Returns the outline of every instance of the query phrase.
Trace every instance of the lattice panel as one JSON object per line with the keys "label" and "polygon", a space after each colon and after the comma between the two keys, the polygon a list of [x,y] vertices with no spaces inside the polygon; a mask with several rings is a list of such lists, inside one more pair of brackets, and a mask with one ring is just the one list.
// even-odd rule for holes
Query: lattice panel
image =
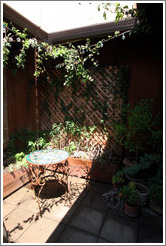
{"label": "lattice panel", "polygon": [[[64,122],[66,114],[63,110],[62,103],[66,107],[68,107],[67,114],[74,122],[84,116],[83,120],[86,126],[92,126],[98,123],[104,118],[105,122],[107,126],[107,130],[112,139],[114,138],[113,120],[118,121],[120,118],[120,111],[122,103],[122,99],[116,92],[118,88],[117,81],[117,69],[110,66],[104,69],[104,71],[98,71],[92,74],[94,80],[93,95],[88,98],[83,96],[86,91],[86,85],[84,84],[80,85],[80,82],[78,82],[75,93],[73,93],[74,90],[71,86],[66,88],[60,93],[58,98],[55,98],[55,89],[52,90],[47,100],[49,111],[48,109],[44,109],[41,116],[41,130],[51,130],[53,124],[59,122]],[[93,141],[101,144],[103,149],[106,146],[107,138],[102,135],[100,127],[97,128],[98,135],[94,135]],[[42,87],[40,88],[40,92],[41,102],[45,99],[50,86],[43,83]],[[55,74],[55,78],[59,79],[59,73]],[[122,150],[117,148],[117,152],[120,152]],[[51,112],[51,115],[48,113]],[[109,148],[109,144],[107,147]],[[102,114],[105,113],[105,115]]]}

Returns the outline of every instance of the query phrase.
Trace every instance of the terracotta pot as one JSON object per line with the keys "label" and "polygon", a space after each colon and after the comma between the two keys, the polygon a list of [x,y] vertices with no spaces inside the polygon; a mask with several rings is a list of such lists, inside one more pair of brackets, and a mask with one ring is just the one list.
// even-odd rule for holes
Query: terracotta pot
{"label": "terracotta pot", "polygon": [[[135,158],[131,157],[127,157],[129,158],[125,158],[123,161],[123,162],[125,166],[125,168],[131,167],[135,165],[136,165],[136,163]],[[140,179],[136,176],[134,175],[130,175],[126,173],[125,174],[126,179],[130,181],[139,182]]]}
{"label": "terracotta pot", "polygon": [[125,201],[124,207],[124,211],[126,214],[127,215],[131,217],[138,217],[139,213],[139,207],[135,207],[128,205]]}

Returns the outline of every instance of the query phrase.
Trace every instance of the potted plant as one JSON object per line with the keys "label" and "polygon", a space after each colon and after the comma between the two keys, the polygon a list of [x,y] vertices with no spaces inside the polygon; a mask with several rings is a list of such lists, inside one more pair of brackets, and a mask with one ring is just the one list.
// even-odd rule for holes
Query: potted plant
{"label": "potted plant", "polygon": [[113,174],[112,181],[113,187],[114,189],[118,189],[118,187],[119,187],[125,182],[124,175],[123,171],[121,170],[119,170],[114,176]]}
{"label": "potted plant", "polygon": [[154,211],[160,214],[163,214],[163,175],[162,166],[160,166],[156,172],[156,175],[155,175],[150,178],[149,178],[148,182],[150,193],[150,208]]}
{"label": "potted plant", "polygon": [[117,123],[114,125],[115,135],[116,140],[123,146],[124,146],[125,150],[128,150],[133,156],[129,158],[124,158],[123,162],[128,168],[128,166],[132,166],[137,163],[138,163],[139,159],[139,158],[142,154],[147,153],[154,148],[156,148],[156,132],[158,132],[160,136],[160,132],[158,126],[159,122],[159,118],[158,115],[154,115],[152,111],[152,104],[153,100],[148,98],[145,98],[138,102],[134,108],[131,108],[130,105],[125,106],[125,108],[121,111],[127,115],[127,122],[122,121],[124,122]]}
{"label": "potted plant", "polygon": [[124,211],[128,216],[133,217],[137,217],[139,213],[139,209],[141,205],[141,200],[139,195],[139,191],[136,186],[134,182],[129,182],[128,184],[123,186],[120,191],[119,195],[120,195],[124,202]]}
{"label": "potted plant", "polygon": [[158,169],[158,167],[162,165],[162,158],[161,154],[157,153],[159,154],[154,153],[152,154],[148,153],[150,154],[146,154],[140,158],[138,165],[134,165],[130,167],[125,168],[124,170],[125,176],[128,180],[143,183],[147,183],[149,176],[151,177],[155,176]]}

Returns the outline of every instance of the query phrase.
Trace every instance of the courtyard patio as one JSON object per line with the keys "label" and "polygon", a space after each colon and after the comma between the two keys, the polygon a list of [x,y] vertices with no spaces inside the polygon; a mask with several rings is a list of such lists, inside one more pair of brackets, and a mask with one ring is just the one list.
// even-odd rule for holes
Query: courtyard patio
{"label": "courtyard patio", "polygon": [[[52,2],[40,1],[32,6],[22,1],[2,1],[3,15],[3,151],[3,157],[1,168],[3,175],[3,198],[2,202],[3,224],[7,234],[2,243],[29,244],[127,244],[154,244],[163,245],[165,241],[164,231],[165,201],[163,188],[165,184],[163,169],[164,158],[163,149],[164,102],[163,83],[163,37],[164,3],[137,3],[133,2],[128,6],[123,6],[118,3],[95,3],[88,2],[84,5],[83,1],[72,3],[57,1]],[[64,21],[64,25],[60,26],[61,16]],[[68,24],[72,18],[73,22]],[[37,17],[38,21],[32,18]],[[86,23],[81,22],[86,19]]]}
{"label": "courtyard patio", "polygon": [[103,194],[109,191],[112,187],[111,185],[104,183],[96,182],[92,185],[89,184],[85,190],[85,179],[72,177],[72,181],[71,198],[72,204],[70,207],[65,205],[65,199],[62,188],[56,182],[49,185],[42,191],[40,200],[42,207],[42,212],[39,218],[35,217],[38,211],[38,205],[36,200],[34,200],[34,194],[29,183],[24,186],[3,200],[3,220],[9,235],[10,242],[17,243],[102,243],[106,244],[115,243],[163,243],[163,217],[154,212],[147,207],[141,209],[139,217],[135,218],[128,217],[125,213],[117,213],[107,205],[103,198]]}

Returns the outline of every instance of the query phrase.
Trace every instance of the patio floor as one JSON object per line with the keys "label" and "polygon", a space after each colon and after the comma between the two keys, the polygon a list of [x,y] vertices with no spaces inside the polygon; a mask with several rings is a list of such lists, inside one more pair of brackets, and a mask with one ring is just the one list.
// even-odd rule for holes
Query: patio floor
{"label": "patio floor", "polygon": [[109,191],[111,189],[111,185],[103,183],[95,182],[94,186],[88,185],[86,190],[84,184],[85,180],[73,177],[72,180],[73,185],[71,191],[73,204],[71,207],[65,206],[65,196],[63,188],[55,182],[51,183],[46,187],[43,190],[41,194],[42,216],[37,219],[36,214],[38,211],[38,205],[36,200],[34,200],[34,194],[29,184],[21,188],[3,200],[3,220],[7,229],[10,234],[10,241],[16,243],[109,243],[163,243],[163,217],[157,214],[145,207],[141,209],[139,218],[131,218],[124,214],[116,215],[114,211],[110,208],[109,208],[102,198],[102,194]]}

